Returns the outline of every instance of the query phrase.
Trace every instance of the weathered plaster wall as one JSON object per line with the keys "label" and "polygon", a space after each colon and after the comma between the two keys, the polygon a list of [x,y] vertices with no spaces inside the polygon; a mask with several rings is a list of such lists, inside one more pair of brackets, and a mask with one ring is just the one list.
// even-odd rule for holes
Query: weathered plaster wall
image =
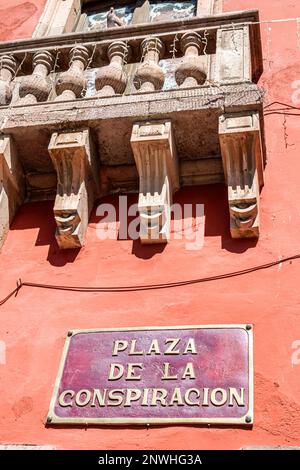
{"label": "weathered plaster wall", "polygon": [[[6,365],[0,364],[0,444],[45,444],[60,448],[157,448],[237,448],[259,445],[284,445],[295,446],[300,444],[300,365],[292,365],[293,341],[300,340],[299,303],[300,260],[275,268],[225,280],[173,289],[115,294],[91,294],[48,291],[25,288],[0,309],[0,340],[6,343]],[[185,251],[184,241],[172,241],[166,248],[141,247],[137,241],[97,240],[95,228],[97,218],[93,214],[89,225],[86,247],[80,252],[61,253],[56,246],[51,203],[38,203],[23,206],[17,216],[0,257],[0,297],[4,297],[20,277],[26,281],[73,285],[102,286],[155,283],[195,278],[233,271],[298,253],[300,225],[299,197],[300,147],[299,127],[300,119],[295,109],[286,110],[286,117],[279,110],[287,105],[298,106],[295,81],[300,80],[299,54],[295,23],[288,23],[262,27],[265,72],[260,84],[268,89],[266,105],[276,101],[284,104],[274,104],[272,113],[265,116],[268,157],[265,187],[262,194],[261,221],[261,237],[258,243],[231,240],[229,235],[226,191],[223,185],[186,189],[179,192],[176,201],[205,203],[205,230],[204,245],[201,251]],[[189,427],[166,427],[116,430],[112,428],[70,429],[45,429],[43,422],[47,412],[66,332],[74,328],[119,327],[151,325],[205,324],[206,323],[254,323],[255,405],[255,422],[253,430]],[[225,11],[259,7],[262,19],[300,16],[299,0],[225,0]],[[31,19],[23,33],[29,36],[33,26]],[[106,199],[116,203],[117,198]],[[30,2],[36,6],[43,2]]]}
{"label": "weathered plaster wall", "polygon": [[43,11],[46,0],[23,1],[21,0],[1,0],[0,7],[0,40],[3,41],[28,37],[30,37]]}

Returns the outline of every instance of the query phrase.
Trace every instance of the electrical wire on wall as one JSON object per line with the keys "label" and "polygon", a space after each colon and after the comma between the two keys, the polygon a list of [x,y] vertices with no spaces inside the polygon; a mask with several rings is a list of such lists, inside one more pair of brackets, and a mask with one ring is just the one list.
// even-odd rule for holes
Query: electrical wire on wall
{"label": "electrical wire on wall", "polygon": [[300,253],[292,256],[284,258],[264,264],[232,272],[202,278],[198,278],[190,280],[185,280],[166,283],[162,283],[145,285],[95,287],[78,286],[53,285],[38,283],[34,283],[18,280],[16,288],[7,295],[4,299],[0,301],[0,306],[4,305],[12,296],[16,296],[23,287],[46,289],[61,291],[96,293],[115,293],[130,292],[154,290],[158,290],[179,287],[192,285],[231,278],[236,277],[271,268],[288,262],[292,263],[293,260],[300,259]]}

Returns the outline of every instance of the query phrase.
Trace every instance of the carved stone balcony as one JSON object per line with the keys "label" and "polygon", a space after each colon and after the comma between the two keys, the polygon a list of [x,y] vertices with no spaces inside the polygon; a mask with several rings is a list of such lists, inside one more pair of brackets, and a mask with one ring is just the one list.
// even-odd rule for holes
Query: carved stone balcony
{"label": "carved stone balcony", "polygon": [[[134,25],[94,32],[65,34],[60,36],[0,43],[0,115],[1,131],[9,138],[24,172],[25,193],[28,200],[63,198],[61,181],[66,175],[58,167],[58,161],[70,162],[70,168],[76,161],[70,157],[70,147],[54,155],[53,138],[54,133],[70,132],[71,137],[63,140],[72,142],[72,133],[87,132],[94,144],[92,157],[99,167],[96,178],[93,199],[115,191],[139,191],[139,178],[131,138],[134,126],[143,122],[148,125],[164,122],[170,123],[178,162],[179,186],[225,182],[230,186],[230,161],[241,158],[238,150],[228,158],[234,136],[241,142],[251,134],[231,133],[230,139],[226,139],[226,132],[219,124],[219,116],[239,116],[239,123],[244,121],[241,117],[254,114],[260,147],[262,168],[264,164],[264,144],[262,106],[262,93],[256,83],[262,72],[262,59],[258,12],[254,10],[167,22]],[[85,234],[80,232],[80,236],[57,239],[62,247],[82,246]],[[231,224],[233,236],[258,236],[258,230],[234,230]],[[88,168],[80,176],[78,191],[85,191]],[[79,160],[90,166],[90,159],[83,145]],[[78,212],[77,206],[63,202],[63,206]],[[244,202],[238,201],[236,208],[241,209]],[[234,208],[229,195],[231,215]],[[248,159],[256,165],[257,157]],[[162,235],[163,242],[169,238]]]}

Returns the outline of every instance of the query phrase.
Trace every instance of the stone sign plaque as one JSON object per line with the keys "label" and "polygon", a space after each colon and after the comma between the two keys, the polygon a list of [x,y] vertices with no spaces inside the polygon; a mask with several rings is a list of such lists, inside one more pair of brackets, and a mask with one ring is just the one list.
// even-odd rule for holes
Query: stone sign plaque
{"label": "stone sign plaque", "polygon": [[157,423],[164,424],[189,423],[251,425],[253,421],[253,375],[252,352],[252,325],[210,325],[206,326],[152,327],[123,329],[79,330],[69,332],[64,350],[47,420],[48,424],[114,424],[121,425]]}

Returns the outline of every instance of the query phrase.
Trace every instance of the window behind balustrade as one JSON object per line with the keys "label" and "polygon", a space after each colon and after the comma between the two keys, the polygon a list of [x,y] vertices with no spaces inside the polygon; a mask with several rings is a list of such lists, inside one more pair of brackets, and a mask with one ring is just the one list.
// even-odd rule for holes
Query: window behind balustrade
{"label": "window behind balustrade", "polygon": [[33,34],[34,38],[46,36],[56,36],[64,33],[88,31],[93,30],[102,30],[107,28],[107,14],[111,6],[114,7],[117,16],[122,19],[124,25],[145,23],[150,22],[160,22],[186,19],[196,15],[200,16],[213,15],[222,11],[222,4],[223,0],[182,0],[178,1],[174,0],[139,0],[135,1],[131,0],[118,0],[114,2],[110,0],[45,0],[45,6],[44,11]]}
{"label": "window behind balustrade", "polygon": [[[107,27],[107,15],[111,6],[114,6],[115,13],[122,21],[124,25],[155,22],[172,21],[189,18],[196,15],[196,0],[183,0],[179,1],[171,0],[166,1],[158,0],[142,0],[134,2],[120,0],[116,5],[112,1],[90,2],[83,6],[83,13],[76,29],[78,31],[90,31],[105,30]],[[173,60],[167,59],[160,62],[165,72],[165,80],[164,89],[176,88],[174,74],[177,63]],[[89,75],[89,80],[88,95],[92,95],[94,91],[93,83],[94,77],[93,71]],[[129,75],[133,77],[136,67],[134,63],[127,67]],[[132,84],[132,80],[129,79],[129,85],[126,91],[128,93],[136,91]]]}
{"label": "window behind balustrade", "polygon": [[135,24],[146,22],[157,22],[175,20],[188,18],[196,15],[196,0],[183,0],[179,1],[171,0],[167,1],[157,0],[142,0],[134,2],[126,1],[121,1],[117,3],[106,1],[98,1],[90,2],[84,5],[82,15],[76,29],[77,31],[102,30],[107,28],[107,13],[112,5],[115,10],[115,14],[122,20],[124,25]]}
{"label": "window behind balustrade", "polygon": [[[62,29],[67,32],[77,32],[104,31],[108,28],[107,23],[107,16],[111,7],[114,7],[115,13],[122,22],[124,26],[136,25],[144,23],[157,23],[159,37],[159,23],[187,19],[191,18],[197,14],[201,14],[201,5],[220,5],[221,0],[169,0],[165,1],[161,0],[139,0],[135,1],[127,0],[119,0],[115,3],[110,0],[76,0],[59,3],[61,0],[57,0],[57,4],[73,6],[65,18],[61,11],[54,8],[52,14],[43,18],[35,33],[34,37],[62,34],[58,31]],[[165,90],[177,88],[175,80],[175,70],[181,55],[177,34],[174,39],[175,43],[171,45],[171,50],[167,51],[167,55],[172,57],[160,61],[160,65],[163,69],[165,73],[165,82],[163,88]],[[137,62],[125,65],[129,78],[125,94],[135,93],[136,90],[133,84],[133,77],[138,66]],[[89,97],[95,95],[95,79],[96,69],[92,69],[88,68],[85,73],[88,79],[88,85],[85,96]],[[77,18],[73,18],[73,25],[72,27],[70,17],[75,11],[79,12]],[[55,99],[54,91],[50,95],[49,100]],[[54,4],[55,0],[48,0],[47,4]],[[51,76],[53,81],[55,81],[55,72]],[[67,28],[63,26],[64,21],[69,25]]]}

